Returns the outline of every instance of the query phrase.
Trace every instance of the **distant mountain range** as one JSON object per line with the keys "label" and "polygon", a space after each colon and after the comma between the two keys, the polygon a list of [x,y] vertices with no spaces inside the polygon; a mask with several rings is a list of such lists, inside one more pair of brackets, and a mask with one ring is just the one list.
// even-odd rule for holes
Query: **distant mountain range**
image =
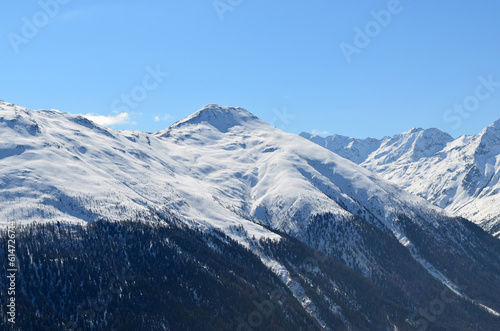
{"label": "distant mountain range", "polygon": [[[439,207],[454,211],[454,202],[438,198],[438,182],[446,175],[462,184],[456,190],[482,199],[492,180],[483,182],[482,169],[498,180],[498,166],[492,165],[497,125],[481,136],[454,139],[436,130],[414,130],[384,141],[327,138],[322,145],[319,137],[302,137],[277,130],[242,108],[209,105],[160,132],[117,131],[102,127],[81,116],[46,110],[31,110],[1,101],[0,112],[0,222],[15,221],[19,225],[17,253],[19,261],[19,327],[51,330],[108,329],[192,330],[196,329],[267,330],[450,330],[497,330],[500,326],[500,242],[465,218],[455,216]],[[428,179],[428,196],[412,190],[415,181],[403,181],[403,172],[419,178],[413,169],[422,162],[431,165],[453,159],[457,161],[432,182]],[[462,160],[479,138],[473,156],[478,174],[471,168],[462,176]],[[7,297],[5,276],[0,282],[0,298]],[[0,310],[1,324],[8,325],[4,309]],[[1,255],[0,264],[7,265],[7,255]],[[400,177],[402,183],[390,183]],[[486,216],[496,211],[492,206]]]}
{"label": "distant mountain range", "polygon": [[302,136],[346,158],[379,175],[411,193],[418,195],[456,216],[461,216],[475,222],[496,237],[500,237],[500,119],[474,136],[462,136],[456,139],[437,129],[414,129],[398,135],[381,139],[358,139],[335,135],[326,138],[302,132]]}

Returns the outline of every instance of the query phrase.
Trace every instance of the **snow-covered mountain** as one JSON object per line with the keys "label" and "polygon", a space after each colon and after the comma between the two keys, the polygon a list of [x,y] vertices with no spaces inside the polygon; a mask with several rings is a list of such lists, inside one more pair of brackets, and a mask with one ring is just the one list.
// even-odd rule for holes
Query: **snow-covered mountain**
{"label": "snow-covered mountain", "polygon": [[410,192],[420,196],[455,215],[464,217],[477,223],[496,237],[500,236],[500,119],[475,136],[463,136],[456,139],[437,129],[414,129],[396,136],[379,140],[371,139],[361,140],[339,136],[328,137],[324,138],[303,133],[302,136],[378,174]]}
{"label": "snow-covered mountain", "polygon": [[[442,316],[440,323],[499,323],[500,259],[497,253],[498,243],[467,220],[456,218],[422,198],[408,192],[360,166],[299,136],[283,132],[265,123],[244,109],[210,105],[166,129],[152,134],[135,131],[116,131],[102,127],[82,117],[54,111],[31,110],[1,101],[0,106],[0,221],[14,220],[24,224],[52,221],[68,224],[85,224],[97,221],[111,222],[129,220],[152,222],[167,219],[175,219],[191,228],[209,233],[220,231],[253,252],[293,295],[307,313],[323,328],[332,330],[334,322],[346,329],[384,329],[419,325],[418,307],[426,304],[442,291],[447,290],[462,303],[456,307],[463,319],[457,322],[451,317]],[[372,149],[391,145],[409,158],[417,159],[446,144],[450,138],[438,132],[422,133],[408,132],[404,141],[382,142],[368,141],[368,146],[352,142],[343,148],[360,158]],[[287,255],[301,245],[321,251],[333,262],[315,263],[314,273],[307,275],[295,261],[298,255]],[[371,309],[361,298],[362,283],[375,291],[374,297],[389,303]],[[360,276],[364,281],[355,285],[346,281]],[[420,145],[407,155],[404,151],[410,145]],[[347,271],[340,272],[330,263],[336,263]],[[435,320],[419,316],[432,325]],[[476,274],[476,267],[486,272]]]}
{"label": "snow-covered mountain", "polygon": [[362,163],[369,155],[380,147],[382,140],[374,139],[375,138],[359,139],[339,135],[335,135],[324,137],[303,132],[300,135],[305,138],[310,140],[321,146],[333,151],[337,154],[358,164]]}
{"label": "snow-covered mountain", "polygon": [[[368,211],[385,220],[394,208],[388,209],[389,199],[405,206],[440,213],[438,209],[413,196],[407,194],[367,171],[297,136],[279,131],[263,122],[243,109],[210,105],[163,131],[152,134],[130,131],[115,131],[99,126],[80,116],[69,115],[54,111],[34,111],[4,104],[1,109],[2,168],[3,196],[6,202],[0,211],[1,220],[18,219],[24,222],[36,220],[93,221],[98,219],[119,220],[138,214],[148,216],[151,210],[160,211],[164,208],[174,211],[186,219],[225,228],[243,222],[259,234],[269,233],[263,226],[299,233],[311,216],[321,212],[350,217],[353,211],[363,207],[369,199],[381,200]],[[350,190],[357,193],[356,202],[349,194]]]}

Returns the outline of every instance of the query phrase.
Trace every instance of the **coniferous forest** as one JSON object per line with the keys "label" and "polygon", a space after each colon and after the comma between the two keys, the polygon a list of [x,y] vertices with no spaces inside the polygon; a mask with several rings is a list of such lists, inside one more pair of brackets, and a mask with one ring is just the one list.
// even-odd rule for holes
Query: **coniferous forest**
{"label": "coniferous forest", "polygon": [[[98,221],[84,226],[70,226],[58,223],[29,225],[18,229],[16,250],[19,270],[16,289],[17,315],[15,327],[7,323],[5,305],[0,308],[2,329],[27,330],[322,330],[318,320],[337,329],[373,330],[373,325],[380,325],[380,330],[384,330],[389,315],[398,318],[390,323],[408,325],[408,330],[417,329],[425,323],[407,306],[411,304],[424,307],[434,297],[438,299],[444,290],[443,286],[425,275],[423,270],[408,270],[418,277],[410,304],[406,294],[398,291],[392,280],[370,281],[339,260],[325,255],[284,234],[280,243],[271,240],[253,241],[252,248],[274,258],[290,270],[291,286],[301,286],[311,303],[301,303],[274,273],[252,252],[216,230],[201,231],[187,227],[176,220],[166,218],[148,223],[132,220],[121,222]],[[438,320],[424,322],[435,330],[468,330],[463,325],[485,330],[496,322],[488,314],[448,292],[449,301]],[[0,296],[6,298],[7,278],[1,278]],[[6,247],[6,236],[2,235],[0,245]],[[0,262],[6,265],[5,254],[1,254]],[[419,296],[419,286],[427,287]],[[311,318],[311,311],[318,319]]]}

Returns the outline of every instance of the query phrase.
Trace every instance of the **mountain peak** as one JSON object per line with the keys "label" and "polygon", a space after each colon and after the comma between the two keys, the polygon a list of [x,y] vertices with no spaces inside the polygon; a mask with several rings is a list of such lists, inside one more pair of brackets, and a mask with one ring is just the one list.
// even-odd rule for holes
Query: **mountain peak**
{"label": "mountain peak", "polygon": [[440,130],[436,128],[422,129],[424,128],[413,128],[399,135],[412,135],[417,134],[420,136],[439,136],[446,137],[446,139],[448,139],[452,138],[449,134]]}
{"label": "mountain peak", "polygon": [[492,123],[489,127],[493,128],[498,129],[500,130],[500,117],[499,119]]}
{"label": "mountain peak", "polygon": [[422,128],[414,128],[416,127],[412,128],[409,130],[403,133],[404,134],[413,134],[418,133],[424,131]]}
{"label": "mountain peak", "polygon": [[477,135],[479,144],[476,150],[475,155],[485,155],[489,154],[496,155],[500,152],[500,118],[484,129]]}
{"label": "mountain peak", "polygon": [[436,143],[440,144],[447,143],[453,140],[453,137],[446,133],[436,128],[423,129],[421,128],[413,128],[403,133],[390,138],[391,141],[397,141],[409,139],[412,141],[420,141],[425,140],[431,143]]}
{"label": "mountain peak", "polygon": [[208,104],[196,112],[182,120],[175,123],[167,129],[169,131],[175,128],[180,128],[185,126],[203,124],[209,125],[223,133],[227,132],[231,127],[247,125],[253,122],[259,122],[264,123],[257,117],[245,109],[240,107],[232,107],[213,104]]}
{"label": "mountain peak", "polygon": [[500,119],[499,119],[481,131],[478,135],[481,137],[495,137],[500,138]]}

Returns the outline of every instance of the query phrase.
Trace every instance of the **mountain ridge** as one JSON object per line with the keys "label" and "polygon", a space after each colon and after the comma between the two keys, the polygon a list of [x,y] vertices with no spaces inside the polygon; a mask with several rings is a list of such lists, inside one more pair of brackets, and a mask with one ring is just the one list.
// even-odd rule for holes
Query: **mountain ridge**
{"label": "mountain ridge", "polygon": [[[497,120],[476,135],[459,137],[455,139],[438,129],[417,130],[413,129],[401,134],[376,140],[375,148],[369,149],[369,153],[354,155],[348,151],[353,146],[348,144],[328,144],[329,137],[321,139],[304,134],[302,136],[378,174],[410,192],[423,197],[431,202],[455,215],[471,219],[495,236],[500,237],[500,208],[496,207],[500,201],[499,179],[500,165],[498,161],[500,153],[500,120]],[[359,149],[368,148],[367,140],[359,140],[348,138],[360,145]],[[413,139],[407,139],[413,135]]]}
{"label": "mountain ridge", "polygon": [[181,120],[174,123],[169,127],[154,133],[159,136],[167,135],[172,129],[180,127],[205,123],[209,124],[218,131],[225,133],[234,126],[249,125],[253,121],[260,124],[264,123],[260,119],[243,108],[239,107],[231,107],[214,104],[208,104],[196,112]]}

